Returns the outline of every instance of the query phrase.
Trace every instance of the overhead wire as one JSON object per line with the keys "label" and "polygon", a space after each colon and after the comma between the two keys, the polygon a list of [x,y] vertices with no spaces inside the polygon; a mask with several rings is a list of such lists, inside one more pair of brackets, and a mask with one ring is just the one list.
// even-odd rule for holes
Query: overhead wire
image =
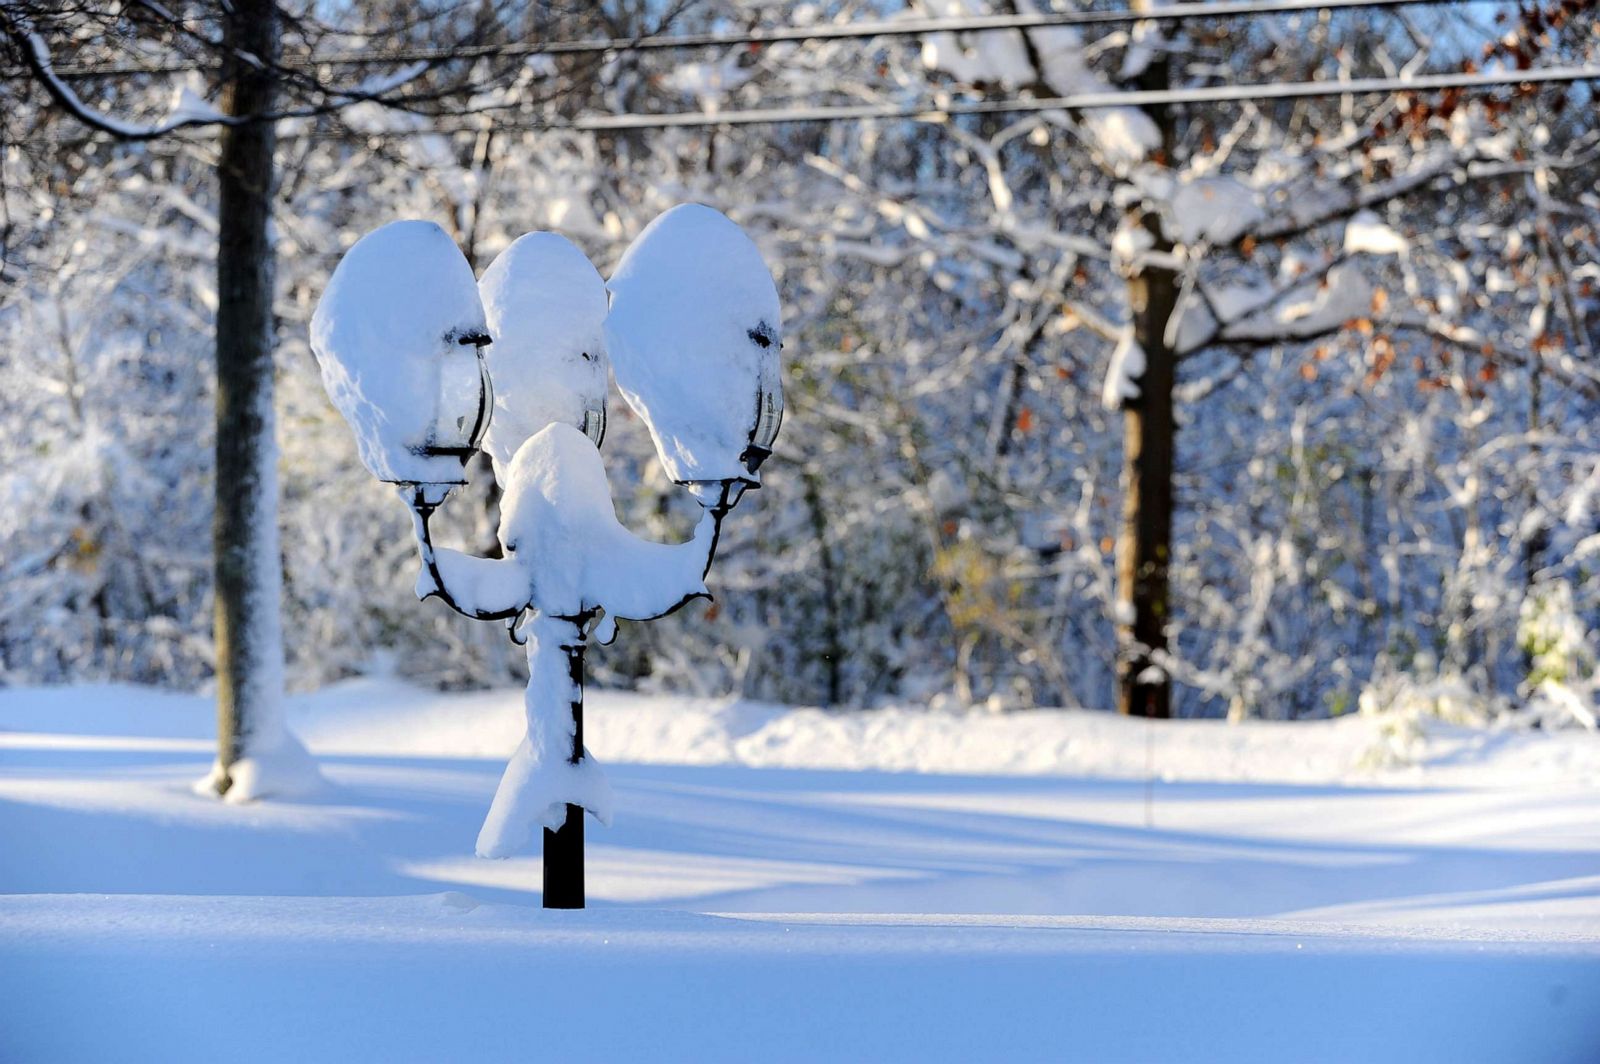
{"label": "overhead wire", "polygon": [[388,130],[313,131],[284,130],[279,137],[402,137],[471,132],[605,132],[894,119],[940,122],[959,116],[1024,113],[1118,107],[1222,103],[1450,90],[1477,90],[1498,87],[1600,81],[1600,65],[1507,71],[1448,72],[1402,77],[1278,83],[1254,83],[1161,90],[1109,90],[1052,97],[961,101],[896,105],[828,105],[707,112],[630,113],[586,116],[550,121],[491,121]]}
{"label": "overhead wire", "polygon": [[[529,117],[375,130],[284,129],[279,135],[288,138],[389,138],[490,132],[607,132],[895,119],[937,122],[965,116],[1136,106],[1216,104],[1275,99],[1290,99],[1599,81],[1600,65],[1535,70],[1450,72],[1396,77],[1279,83],[1259,83],[1153,90],[1108,90],[1044,97],[879,104],[818,105],[690,112],[600,114],[550,120]],[[1144,10],[1045,12],[953,18],[911,18],[885,22],[780,27],[737,34],[689,34],[378,52],[354,52],[306,59],[307,64],[435,62],[484,56],[582,54],[952,33],[965,33],[1091,25],[1453,4],[1464,0],[1223,0],[1172,4]],[[53,68],[58,75],[91,76],[116,72],[156,73],[193,67],[151,65],[138,68]]]}
{"label": "overhead wire", "polygon": [[[417,62],[440,63],[479,58],[507,58],[750,46],[955,33],[966,34],[1005,31],[1252,17],[1270,15],[1503,2],[1499,0],[1216,0],[1163,5],[1142,10],[1056,11],[950,17],[915,17],[876,22],[829,23],[756,29],[740,33],[705,33],[517,42],[341,52],[283,57],[281,64],[296,68],[397,64]],[[57,76],[83,78],[182,73],[205,69],[192,61],[163,63],[62,65],[54,67]],[[9,70],[0,75],[1,80],[27,76],[25,71]]]}

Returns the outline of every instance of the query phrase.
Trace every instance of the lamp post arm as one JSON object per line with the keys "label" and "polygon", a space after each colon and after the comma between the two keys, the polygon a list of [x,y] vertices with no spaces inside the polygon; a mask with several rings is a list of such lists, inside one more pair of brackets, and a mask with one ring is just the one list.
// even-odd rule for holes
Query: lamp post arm
{"label": "lamp post arm", "polygon": [[658,606],[657,611],[645,617],[629,617],[638,620],[652,620],[670,615],[695,599],[712,597],[705,588],[703,583],[713,565],[720,540],[722,522],[731,511],[746,487],[743,483],[731,480],[722,482],[715,502],[705,506],[701,519],[689,544],[663,548],[674,552],[696,547],[703,551],[704,563],[700,566],[701,586],[683,593],[669,605]]}
{"label": "lamp post arm", "polygon": [[474,557],[448,548],[437,548],[432,544],[429,522],[438,504],[425,501],[421,489],[401,488],[412,515],[413,525],[423,569],[417,581],[416,592],[420,601],[435,596],[456,612],[476,620],[514,620],[529,607],[531,589],[525,568],[514,558],[491,559]]}
{"label": "lamp post arm", "polygon": [[717,501],[706,508],[706,513],[712,525],[711,534],[706,554],[702,577],[708,576],[720,541],[721,524],[745,488],[736,481],[723,481]]}
{"label": "lamp post arm", "polygon": [[614,524],[594,556],[605,561],[588,567],[583,592],[585,606],[603,609],[610,617],[631,620],[652,620],[670,614],[696,598],[711,598],[704,581],[718,538],[721,514],[705,510],[691,540],[676,544],[656,543],[639,537],[619,524]]}

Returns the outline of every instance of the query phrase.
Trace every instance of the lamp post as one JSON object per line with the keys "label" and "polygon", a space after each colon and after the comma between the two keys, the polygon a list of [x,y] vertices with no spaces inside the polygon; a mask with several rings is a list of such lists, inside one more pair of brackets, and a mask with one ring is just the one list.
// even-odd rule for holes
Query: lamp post
{"label": "lamp post", "polygon": [[[702,596],[725,516],[758,478],[781,422],[780,317],[776,288],[756,248],[736,225],[710,208],[686,204],[656,218],[627,251],[608,287],[574,245],[551,233],[530,234],[511,244],[474,285],[470,268],[446,234],[431,223],[397,221],[362,238],[339,263],[313,317],[312,342],[331,399],[353,428],[363,462],[377,478],[395,483],[412,514],[421,563],[415,592],[475,619],[502,622],[528,655],[527,730],[502,779],[476,844],[479,856],[506,857],[524,845],[536,824],[544,826],[544,907],[584,906],[583,814],[610,822],[610,788],[583,743],[583,662],[589,639],[610,643],[618,619],[655,620]],[[679,545],[643,541],[618,523],[598,445],[604,437],[607,350],[621,390],[648,425],[668,475],[691,490],[704,511],[692,539]],[[429,524],[480,445],[488,451],[501,488],[500,559],[479,558],[433,545]]]}

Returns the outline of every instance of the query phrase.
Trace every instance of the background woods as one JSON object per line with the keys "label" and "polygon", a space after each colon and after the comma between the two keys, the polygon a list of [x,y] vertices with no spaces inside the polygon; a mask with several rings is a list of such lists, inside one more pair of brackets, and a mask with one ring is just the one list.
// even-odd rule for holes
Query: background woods
{"label": "background woods", "polygon": [[[324,399],[305,332],[330,268],[359,234],[400,216],[437,220],[479,270],[524,230],[560,230],[606,271],[646,221],[683,199],[715,205],[751,232],[776,270],[786,312],[789,414],[767,481],[724,544],[713,608],[692,607],[591,656],[602,681],[834,705],[892,701],[1080,705],[1173,715],[1320,716],[1417,694],[1482,714],[1550,679],[1588,700],[1599,606],[1588,579],[1596,549],[1600,141],[1586,84],[1119,105],[1016,113],[653,129],[583,128],[594,114],[709,114],[841,104],[884,108],[1594,63],[1600,39],[1586,3],[1423,5],[990,32],[541,54],[526,43],[977,14],[964,3],[597,4],[348,5],[334,26],[285,10],[275,59],[231,36],[216,4],[34,6],[6,1],[0,134],[4,136],[0,281],[0,683],[96,677],[193,687],[213,680],[213,495],[217,349],[231,307],[216,261],[230,235],[224,174],[247,139],[277,167],[262,251],[277,259],[264,345],[274,362],[277,459],[285,653],[292,687],[383,667],[447,686],[503,683],[522,665],[495,633],[414,603],[406,514],[359,468],[349,436]],[[684,532],[692,516],[656,467],[644,428],[616,401],[606,448],[627,524],[657,538]],[[485,466],[459,543],[490,544],[496,498]],[[241,50],[261,61],[269,98],[238,96]],[[71,99],[40,75],[37,40]]]}

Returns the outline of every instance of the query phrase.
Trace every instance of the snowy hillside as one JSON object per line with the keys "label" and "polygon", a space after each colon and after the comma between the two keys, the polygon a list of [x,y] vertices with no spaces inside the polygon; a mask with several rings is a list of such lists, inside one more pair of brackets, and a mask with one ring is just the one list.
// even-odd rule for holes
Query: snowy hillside
{"label": "snowy hillside", "polygon": [[1307,725],[1145,724],[1087,712],[854,714],[593,693],[589,744],[617,788],[616,826],[590,831],[588,912],[539,911],[537,851],[500,862],[471,857],[474,835],[519,728],[517,692],[440,695],[369,679],[296,700],[289,715],[335,788],[317,802],[226,806],[188,791],[211,759],[209,701],[127,687],[0,692],[0,993],[8,1003],[0,1059],[127,1059],[212,1058],[195,1025],[227,1010],[230,1060],[475,1059],[1584,1060],[1600,1032],[1600,746],[1594,734],[1426,730],[1410,739],[1401,765],[1386,722],[1360,717]]}

